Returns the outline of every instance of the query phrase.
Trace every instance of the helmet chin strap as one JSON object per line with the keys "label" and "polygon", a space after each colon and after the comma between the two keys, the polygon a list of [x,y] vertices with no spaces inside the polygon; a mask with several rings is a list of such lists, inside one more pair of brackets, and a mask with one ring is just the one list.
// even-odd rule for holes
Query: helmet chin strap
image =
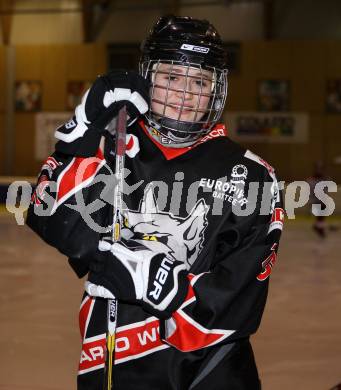
{"label": "helmet chin strap", "polygon": [[[197,137],[193,138],[193,134],[188,134],[188,128],[190,127],[192,132],[195,131],[194,127],[196,127],[196,130],[200,130],[203,127],[199,124],[189,124],[184,122],[180,122],[169,118],[163,118],[157,122],[147,117],[148,122],[151,127],[147,126],[148,133],[150,134],[152,138],[162,145],[169,147],[176,148],[181,148],[191,146],[196,143],[200,137],[199,133]],[[182,128],[178,131],[174,127],[179,127],[180,124]]]}
{"label": "helmet chin strap", "polygon": [[[172,119],[167,117],[162,117],[159,122],[162,128],[169,130],[173,134],[175,135],[177,140],[195,138],[195,133],[198,133],[199,133],[202,128],[202,124],[198,123],[186,122]],[[200,135],[198,134],[198,139]]]}

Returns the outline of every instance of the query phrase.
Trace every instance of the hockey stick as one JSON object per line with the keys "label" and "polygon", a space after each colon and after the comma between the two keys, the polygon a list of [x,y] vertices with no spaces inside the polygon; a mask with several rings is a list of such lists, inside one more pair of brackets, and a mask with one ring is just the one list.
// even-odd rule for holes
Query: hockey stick
{"label": "hockey stick", "polygon": [[[122,215],[122,204],[124,175],[124,162],[126,147],[126,126],[127,118],[126,107],[124,106],[119,111],[116,129],[116,143],[115,147],[116,151],[115,172],[116,183],[114,193],[113,221],[112,228],[112,239],[113,243],[119,241],[121,237]],[[106,357],[104,375],[104,390],[112,390],[112,372],[114,359],[115,345],[115,336],[117,320],[117,299],[108,299],[107,326],[107,333],[106,337],[107,345]]]}

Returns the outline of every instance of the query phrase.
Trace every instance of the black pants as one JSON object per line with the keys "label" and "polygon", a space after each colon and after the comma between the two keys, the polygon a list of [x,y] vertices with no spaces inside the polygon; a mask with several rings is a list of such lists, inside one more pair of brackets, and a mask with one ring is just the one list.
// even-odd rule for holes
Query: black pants
{"label": "black pants", "polygon": [[261,390],[261,386],[252,348],[248,340],[244,340],[235,344],[235,345],[231,352],[224,357],[217,366],[194,387],[193,390]]}

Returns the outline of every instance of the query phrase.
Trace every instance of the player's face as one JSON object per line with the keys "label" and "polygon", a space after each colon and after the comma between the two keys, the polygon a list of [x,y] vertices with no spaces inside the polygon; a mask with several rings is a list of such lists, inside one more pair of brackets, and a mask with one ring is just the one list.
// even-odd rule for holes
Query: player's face
{"label": "player's face", "polygon": [[159,64],[155,71],[154,80],[154,89],[152,93],[152,98],[151,107],[154,114],[158,114],[176,120],[195,122],[199,121],[207,112],[211,94],[213,81],[213,72],[192,67],[167,64]]}

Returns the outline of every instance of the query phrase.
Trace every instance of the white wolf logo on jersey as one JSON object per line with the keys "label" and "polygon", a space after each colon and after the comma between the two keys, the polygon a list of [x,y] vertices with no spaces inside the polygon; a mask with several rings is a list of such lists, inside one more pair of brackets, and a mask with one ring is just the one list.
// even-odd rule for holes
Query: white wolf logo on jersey
{"label": "white wolf logo on jersey", "polygon": [[153,186],[149,184],[146,188],[138,211],[124,210],[125,226],[122,230],[122,236],[127,239],[132,238],[145,246],[154,252],[165,253],[177,260],[185,262],[188,268],[194,263],[202,249],[204,238],[204,231],[207,225],[207,213],[209,208],[203,199],[199,199],[187,217],[183,218],[175,216],[171,213],[163,212],[159,211],[153,190]]}

